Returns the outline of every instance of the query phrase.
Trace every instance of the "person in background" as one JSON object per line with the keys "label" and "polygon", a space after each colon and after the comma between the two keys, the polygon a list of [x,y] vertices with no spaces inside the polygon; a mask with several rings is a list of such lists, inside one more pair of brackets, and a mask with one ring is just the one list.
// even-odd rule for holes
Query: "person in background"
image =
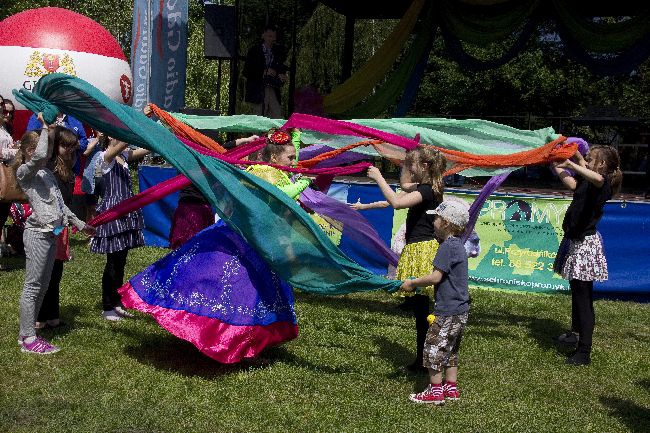
{"label": "person in background", "polygon": [[284,50],[277,43],[277,29],[273,26],[267,24],[261,35],[262,42],[256,44],[248,51],[242,73],[246,80],[245,100],[250,106],[253,114],[273,118],[283,118],[280,89],[288,79],[286,72],[288,68],[285,64],[286,56]]}
{"label": "person in background", "polygon": [[104,139],[104,134],[98,131],[89,139],[87,149],[81,154],[84,161],[82,173],[76,177],[80,177],[80,190],[84,193],[82,195],[86,221],[92,220],[96,214],[96,207],[103,192],[103,188],[101,168],[101,146],[100,142]]}
{"label": "person in background", "polygon": [[[198,189],[194,185],[190,185],[179,192],[179,198],[177,207],[172,217],[172,221],[169,238],[170,246],[171,249],[176,249],[193,237],[197,233],[213,224],[215,219],[214,212],[208,201]],[[250,142],[260,138],[256,135],[244,138],[240,138],[224,144],[224,147],[230,148]]]}
{"label": "person in background", "polygon": [[[14,112],[14,108],[13,103],[9,100],[3,98],[0,94],[0,159],[0,163],[10,166],[14,157],[18,151],[18,146],[14,141],[12,137],[12,123]],[[5,242],[4,226],[10,212],[11,202],[0,202],[0,246],[4,246]],[[2,250],[6,250],[4,247]]]}

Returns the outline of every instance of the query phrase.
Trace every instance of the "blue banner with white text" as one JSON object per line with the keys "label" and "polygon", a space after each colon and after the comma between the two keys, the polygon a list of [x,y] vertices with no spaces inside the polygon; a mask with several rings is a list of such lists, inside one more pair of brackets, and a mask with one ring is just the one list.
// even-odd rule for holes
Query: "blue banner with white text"
{"label": "blue banner with white text", "polygon": [[133,92],[132,107],[141,111],[149,101],[150,66],[151,58],[151,0],[134,0],[131,51],[131,67],[133,79]]}
{"label": "blue banner with white text", "polygon": [[176,112],[185,105],[184,98],[186,79],[186,72],[188,37],[188,0],[152,0],[151,9],[152,24],[151,29],[151,62],[150,101],[167,111]]}

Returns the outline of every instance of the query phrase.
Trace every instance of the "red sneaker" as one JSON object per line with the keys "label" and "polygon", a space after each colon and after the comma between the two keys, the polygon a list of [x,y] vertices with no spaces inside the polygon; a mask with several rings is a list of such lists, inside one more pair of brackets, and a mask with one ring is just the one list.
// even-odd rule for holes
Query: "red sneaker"
{"label": "red sneaker", "polygon": [[443,390],[441,385],[434,386],[430,384],[425,390],[419,393],[412,394],[408,395],[410,400],[416,403],[431,404],[440,405],[444,404],[445,400],[443,393]]}
{"label": "red sneaker", "polygon": [[460,394],[455,383],[452,384],[448,383],[444,383],[443,386],[443,390],[444,398],[448,400],[454,400],[452,401],[460,400]]}

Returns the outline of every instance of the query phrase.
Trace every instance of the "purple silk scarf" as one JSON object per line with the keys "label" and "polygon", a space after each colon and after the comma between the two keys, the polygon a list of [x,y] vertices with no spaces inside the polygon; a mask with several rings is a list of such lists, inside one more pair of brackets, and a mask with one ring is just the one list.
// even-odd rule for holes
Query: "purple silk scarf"
{"label": "purple silk scarf", "polygon": [[348,203],[343,203],[320,192],[308,188],[301,193],[300,201],[307,207],[319,214],[333,219],[343,224],[343,235],[348,237],[358,244],[359,248],[374,256],[371,260],[385,262],[386,266],[391,265],[396,266],[398,261],[398,257],[381,239],[379,235],[374,228],[360,213],[349,207]]}
{"label": "purple silk scarf", "polygon": [[[372,159],[372,156],[352,151],[344,152],[334,157],[325,160],[315,165],[315,168],[321,168],[339,166],[352,163],[359,161]],[[334,148],[324,145],[316,144],[307,147],[300,150],[300,160],[303,161],[313,158],[323,153],[335,150]]]}
{"label": "purple silk scarf", "polygon": [[487,199],[502,183],[511,172],[509,172],[491,177],[481,190],[477,198],[473,202],[469,210],[469,221],[461,238],[462,242],[465,243],[473,231],[483,205]]}

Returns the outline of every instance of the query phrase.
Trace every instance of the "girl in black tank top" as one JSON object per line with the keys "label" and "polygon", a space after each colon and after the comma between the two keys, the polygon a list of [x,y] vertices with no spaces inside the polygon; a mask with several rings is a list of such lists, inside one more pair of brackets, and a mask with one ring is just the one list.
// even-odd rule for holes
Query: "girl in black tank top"
{"label": "girl in black tank top", "polygon": [[[416,278],[430,274],[433,270],[432,262],[437,251],[438,244],[433,235],[433,218],[425,212],[434,209],[442,202],[443,192],[443,176],[446,166],[446,161],[440,152],[427,145],[420,145],[407,153],[402,168],[402,185],[406,176],[414,183],[413,189],[396,194],[376,167],[370,167],[367,176],[376,182],[390,206],[396,209],[408,209],[406,224],[406,243],[399,260],[397,270],[397,279],[404,280],[410,278]],[[410,296],[403,305],[413,310],[416,321],[416,338],[417,348],[415,361],[406,367],[409,371],[426,372],[422,364],[423,350],[428,326],[427,317],[429,313],[429,295],[433,294],[433,287],[426,287],[421,293]]]}

